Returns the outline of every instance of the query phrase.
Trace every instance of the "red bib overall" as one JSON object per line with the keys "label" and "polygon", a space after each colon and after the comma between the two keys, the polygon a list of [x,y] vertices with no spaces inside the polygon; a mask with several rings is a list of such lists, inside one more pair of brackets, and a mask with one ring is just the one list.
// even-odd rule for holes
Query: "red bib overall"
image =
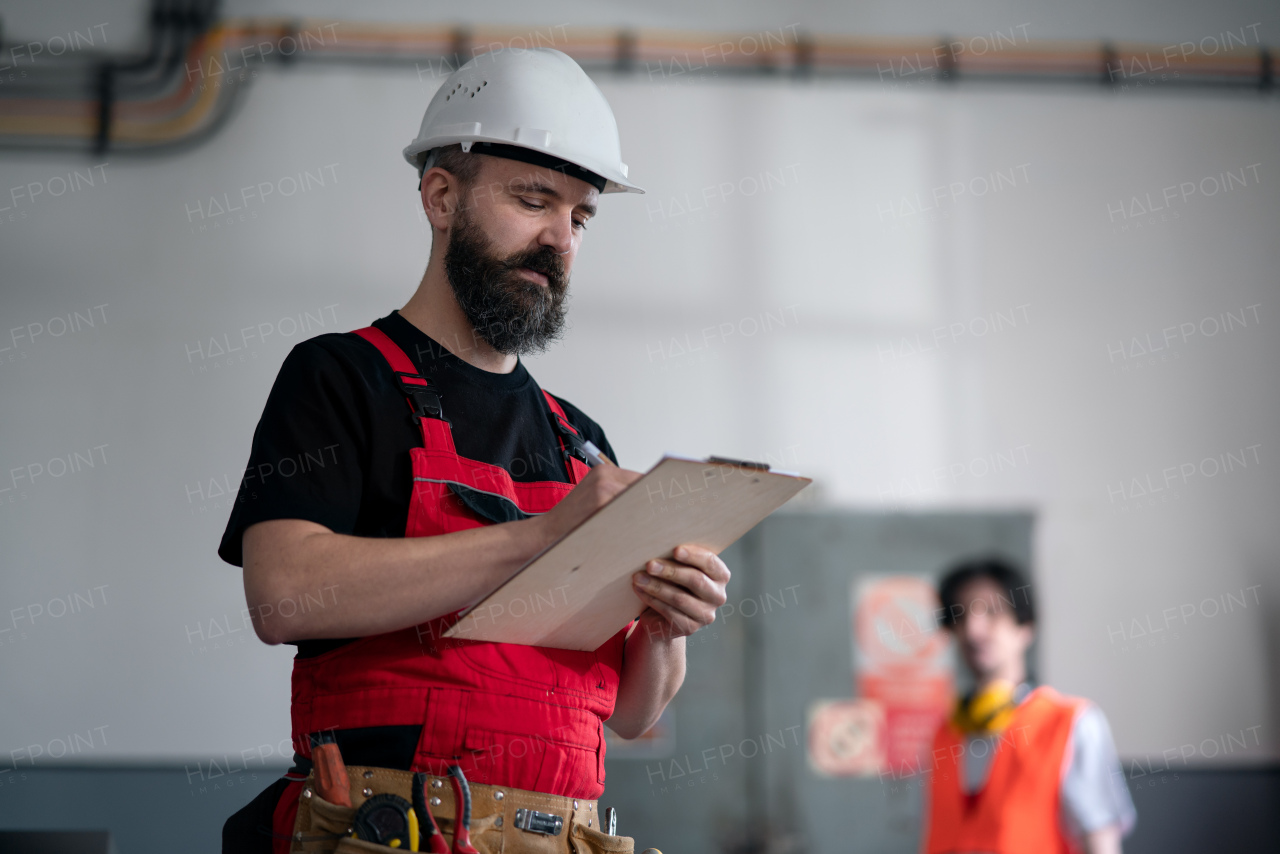
{"label": "red bib overall", "polygon": [[[358,640],[319,656],[295,661],[292,679],[292,728],[295,747],[309,757],[309,733],[333,729],[420,724],[422,728],[411,770],[444,775],[449,764],[460,764],[469,781],[594,800],[603,792],[605,748],[602,722],[612,715],[619,683],[626,628],[592,653],[442,637],[458,614],[450,614],[416,627]],[[460,457],[434,391],[399,347],[380,330],[371,327],[355,331],[379,349],[394,371],[422,430],[423,447],[411,449],[413,488],[405,537],[433,536],[490,524],[462,498],[471,494],[530,515],[548,512],[587,474],[586,465],[565,453],[570,482],[515,483],[504,468]],[[275,812],[276,852],[288,851],[287,836],[292,831],[301,781],[289,784]],[[577,436],[554,397],[542,392],[558,424],[563,453],[567,431]]]}

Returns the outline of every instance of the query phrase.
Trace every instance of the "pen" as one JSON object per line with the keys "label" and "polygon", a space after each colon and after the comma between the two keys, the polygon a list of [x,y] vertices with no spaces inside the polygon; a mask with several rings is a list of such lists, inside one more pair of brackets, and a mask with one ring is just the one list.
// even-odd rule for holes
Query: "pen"
{"label": "pen", "polygon": [[588,440],[583,440],[581,447],[584,454],[587,458],[592,467],[612,463],[603,454],[598,447]]}

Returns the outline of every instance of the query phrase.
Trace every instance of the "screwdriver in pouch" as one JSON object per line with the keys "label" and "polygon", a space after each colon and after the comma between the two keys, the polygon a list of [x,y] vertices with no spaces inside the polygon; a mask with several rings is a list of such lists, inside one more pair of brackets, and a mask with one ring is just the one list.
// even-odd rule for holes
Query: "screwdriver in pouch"
{"label": "screwdriver in pouch", "polygon": [[328,730],[310,734],[312,758],[316,782],[316,794],[325,801],[338,806],[351,807],[350,788],[348,775],[332,730]]}

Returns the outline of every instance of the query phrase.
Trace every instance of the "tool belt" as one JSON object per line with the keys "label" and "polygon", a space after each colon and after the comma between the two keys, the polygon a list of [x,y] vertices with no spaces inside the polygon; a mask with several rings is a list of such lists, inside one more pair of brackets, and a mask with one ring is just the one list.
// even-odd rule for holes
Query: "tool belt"
{"label": "tool belt", "polygon": [[[634,841],[631,837],[612,836],[602,831],[597,801],[582,800],[505,787],[473,783],[468,786],[470,797],[470,843],[482,854],[634,854]],[[332,804],[319,796],[315,768],[310,772],[300,796],[290,852],[347,854],[418,850],[417,844],[378,844],[359,837],[357,814],[366,803],[383,795],[392,795],[414,804],[415,772],[373,767],[346,766],[351,807]],[[423,774],[418,803],[424,802],[450,851],[456,850],[454,840],[463,809],[459,809],[457,790],[451,778]]]}

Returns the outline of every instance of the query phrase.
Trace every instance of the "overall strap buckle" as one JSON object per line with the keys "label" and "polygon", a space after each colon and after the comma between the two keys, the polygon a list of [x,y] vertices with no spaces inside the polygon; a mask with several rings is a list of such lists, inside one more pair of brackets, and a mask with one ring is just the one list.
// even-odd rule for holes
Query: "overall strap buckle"
{"label": "overall strap buckle", "polygon": [[409,402],[415,418],[429,417],[441,420],[445,420],[443,413],[440,394],[427,379],[417,374],[400,371],[394,371],[398,386],[405,395]]}
{"label": "overall strap buckle", "polygon": [[565,418],[554,411],[550,411],[552,418],[553,424],[561,440],[563,457],[567,460],[576,457],[584,463],[589,463],[585,452],[583,440],[578,432]]}

